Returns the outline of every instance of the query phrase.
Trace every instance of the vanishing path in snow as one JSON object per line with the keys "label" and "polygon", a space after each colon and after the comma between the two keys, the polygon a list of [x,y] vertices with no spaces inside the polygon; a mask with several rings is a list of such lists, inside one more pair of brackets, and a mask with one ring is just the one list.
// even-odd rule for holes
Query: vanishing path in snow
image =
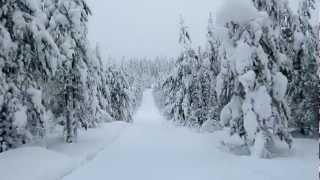
{"label": "vanishing path in snow", "polygon": [[[234,156],[222,151],[217,148],[219,141],[210,134],[203,134],[197,133],[185,128],[177,128],[169,125],[160,114],[155,104],[151,90],[147,90],[144,94],[142,105],[134,118],[134,123],[128,127],[118,139],[99,154],[90,162],[64,178],[63,180],[236,180],[244,180],[249,178],[263,180],[282,180],[287,178],[289,172],[293,175],[291,179],[302,179],[306,178],[304,173],[299,173],[299,171],[308,173],[314,171],[299,159],[293,159],[293,161],[283,161],[283,159],[269,161],[247,157]],[[292,163],[295,164],[296,171],[292,169]]]}
{"label": "vanishing path in snow", "polygon": [[[203,144],[199,144],[200,139],[199,134],[189,132],[190,130],[168,126],[164,119],[160,114],[155,104],[151,90],[147,90],[144,94],[142,105],[134,118],[134,124],[127,128],[117,141],[112,144],[102,152],[92,161],[88,164],[78,169],[70,175],[64,178],[64,180],[86,180],[90,179],[95,180],[101,179],[120,180],[126,180],[130,179],[135,180],[174,180],[197,179],[204,176],[204,172],[208,155],[203,149],[206,149]],[[207,179],[213,179],[208,176]]]}

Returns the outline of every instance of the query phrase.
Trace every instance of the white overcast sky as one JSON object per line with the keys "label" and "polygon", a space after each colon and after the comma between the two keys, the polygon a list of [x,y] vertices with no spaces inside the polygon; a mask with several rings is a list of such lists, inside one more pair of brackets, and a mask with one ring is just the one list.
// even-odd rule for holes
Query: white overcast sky
{"label": "white overcast sky", "polygon": [[169,56],[178,56],[180,49],[178,42],[179,22],[180,13],[183,16],[189,28],[193,41],[195,45],[200,45],[204,43],[209,12],[214,12],[219,8],[221,0],[87,0],[93,12],[93,16],[90,18],[89,27],[89,37],[93,45],[98,42],[104,54],[115,58],[130,57],[142,57]]}
{"label": "white overcast sky", "polygon": [[[92,45],[98,43],[104,56],[109,56],[118,59],[125,57],[147,57],[152,58],[158,56],[164,56],[175,57],[179,55],[180,49],[178,42],[179,34],[179,19],[181,14],[184,18],[186,23],[189,27],[189,31],[194,44],[194,46],[203,45],[205,41],[206,30],[208,18],[210,11],[214,14],[220,11],[221,7],[225,10],[217,14],[226,16],[231,15],[238,17],[244,16],[247,10],[243,6],[241,9],[241,4],[248,4],[251,0],[87,0],[93,12],[93,16],[90,18],[89,27],[89,35]],[[300,0],[289,0],[294,9]],[[248,5],[252,8],[251,4]]]}

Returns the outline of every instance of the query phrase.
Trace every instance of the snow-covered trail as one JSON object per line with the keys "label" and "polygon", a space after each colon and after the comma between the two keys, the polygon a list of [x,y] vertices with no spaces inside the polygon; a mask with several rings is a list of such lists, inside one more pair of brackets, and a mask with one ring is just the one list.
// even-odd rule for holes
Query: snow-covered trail
{"label": "snow-covered trail", "polygon": [[[256,159],[249,157],[242,157],[231,155],[217,148],[218,140],[213,139],[211,134],[202,134],[194,132],[184,128],[178,128],[168,125],[160,114],[155,104],[151,90],[147,90],[144,94],[144,99],[141,107],[134,118],[134,123],[126,129],[120,137],[103,151],[93,160],[64,178],[63,180],[150,180],[240,180],[244,179],[275,180],[282,180],[288,178],[288,172],[290,172],[291,179],[308,179],[308,177],[313,177],[312,172],[315,171],[311,168],[313,164],[299,158],[267,160]],[[292,167],[298,170],[295,171]]]}

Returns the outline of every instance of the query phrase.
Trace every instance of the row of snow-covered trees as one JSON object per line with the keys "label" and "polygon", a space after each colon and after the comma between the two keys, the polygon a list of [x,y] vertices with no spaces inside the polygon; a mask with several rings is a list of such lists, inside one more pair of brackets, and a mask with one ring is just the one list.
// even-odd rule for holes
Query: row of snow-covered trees
{"label": "row of snow-covered trees", "polygon": [[313,135],[317,133],[317,124],[319,119],[320,83],[317,73],[317,60],[319,60],[319,28],[310,22],[312,11],[317,8],[315,0],[303,0],[300,4],[298,12],[293,12],[289,7],[286,0],[250,0],[257,14],[247,19],[232,19],[224,23],[224,27],[216,27],[213,20],[210,16],[207,34],[207,44],[205,49],[193,49],[189,33],[183,21],[181,21],[180,40],[183,50],[181,55],[176,63],[176,67],[169,77],[160,84],[156,94],[166,115],[171,119],[180,124],[193,127],[209,128],[213,130],[229,127],[232,135],[237,134],[243,139],[243,146],[252,154],[265,158],[273,157],[275,138],[279,138],[291,147],[292,143],[292,131],[296,131],[304,135]]}
{"label": "row of snow-covered trees", "polygon": [[31,141],[43,139],[48,133],[48,128],[56,125],[63,126],[65,141],[72,144],[76,139],[78,128],[89,128],[97,126],[100,122],[116,120],[130,122],[134,106],[135,98],[139,96],[130,96],[136,89],[132,83],[128,82],[128,77],[119,69],[104,66],[98,49],[89,48],[87,34],[87,22],[91,12],[85,0],[0,0],[0,152],[17,147]]}
{"label": "row of snow-covered trees", "polygon": [[220,67],[219,66],[222,57],[219,50],[221,44],[218,40],[213,38],[213,21],[210,17],[207,37],[209,40],[205,50],[200,49],[194,50],[192,46],[191,39],[183,20],[181,19],[180,37],[179,42],[182,46],[183,51],[181,55],[178,59],[172,73],[162,82],[155,88],[161,91],[155,91],[155,96],[160,107],[164,109],[164,112],[169,118],[174,120],[178,124],[187,126],[196,127],[201,126],[210,119],[214,120],[218,120],[218,107],[216,93],[214,89],[215,87],[216,76],[218,75]]}
{"label": "row of snow-covered trees", "polygon": [[120,66],[123,71],[134,76],[136,80],[137,79],[140,80],[140,86],[143,88],[149,88],[155,84],[160,81],[168,74],[172,71],[174,65],[174,61],[172,58],[164,57],[157,57],[153,59],[141,58],[132,58],[127,60],[123,60]]}

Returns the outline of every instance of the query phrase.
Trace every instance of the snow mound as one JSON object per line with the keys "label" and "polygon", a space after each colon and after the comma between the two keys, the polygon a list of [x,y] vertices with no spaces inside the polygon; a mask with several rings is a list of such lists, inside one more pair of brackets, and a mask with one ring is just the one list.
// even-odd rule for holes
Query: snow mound
{"label": "snow mound", "polygon": [[204,123],[201,127],[201,132],[206,133],[204,132],[212,133],[222,129],[222,127],[219,122],[220,121],[213,120],[209,120],[205,122]]}

